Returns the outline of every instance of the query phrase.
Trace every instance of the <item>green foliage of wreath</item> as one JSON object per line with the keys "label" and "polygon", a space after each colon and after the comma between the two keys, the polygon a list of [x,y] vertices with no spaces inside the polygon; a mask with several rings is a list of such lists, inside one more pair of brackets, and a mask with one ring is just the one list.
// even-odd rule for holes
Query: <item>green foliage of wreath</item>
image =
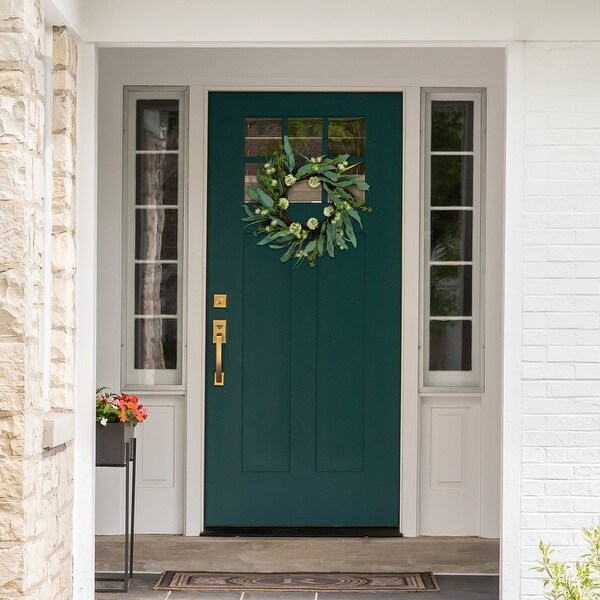
{"label": "green foliage of wreath", "polygon": [[[354,229],[356,223],[362,228],[361,212],[372,212],[363,199],[352,193],[356,190],[367,192],[370,186],[355,174],[348,173],[357,165],[348,163],[349,154],[343,154],[332,158],[324,156],[308,158],[294,152],[287,136],[284,136],[282,146],[257,172],[258,187],[250,187],[247,193],[253,204],[243,206],[246,216],[243,220],[256,228],[254,235],[263,237],[257,244],[285,250],[280,260],[285,263],[293,257],[297,259],[295,267],[306,259],[310,266],[314,266],[317,258],[325,255],[334,256],[335,249],[348,250],[348,243],[356,247],[357,241]],[[304,223],[293,221],[288,215],[289,202],[288,195],[292,186],[305,179],[311,188],[323,188],[327,196],[327,204],[323,210],[323,218],[311,217]]]}

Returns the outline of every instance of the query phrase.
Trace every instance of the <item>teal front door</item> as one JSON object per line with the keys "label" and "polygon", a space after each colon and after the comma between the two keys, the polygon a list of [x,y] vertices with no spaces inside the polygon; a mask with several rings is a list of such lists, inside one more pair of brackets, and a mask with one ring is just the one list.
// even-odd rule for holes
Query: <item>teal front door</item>
{"label": "teal front door", "polygon": [[[206,359],[205,527],[398,527],[401,277],[401,199],[402,95],[395,93],[314,93],[217,92],[209,94],[207,319]],[[351,154],[351,162],[359,162],[371,189],[368,200],[374,211],[363,216],[364,230],[357,232],[357,248],[318,259],[315,267],[279,262],[282,251],[258,245],[251,228],[244,229],[242,221],[246,185],[252,184],[252,176],[286,134],[304,156]],[[289,210],[290,217],[303,222],[312,216],[321,220],[326,199],[308,187],[298,190]],[[226,320],[226,342],[222,347],[223,386],[215,386],[217,344],[213,344],[213,320]],[[226,308],[215,307],[215,294],[226,294]]]}

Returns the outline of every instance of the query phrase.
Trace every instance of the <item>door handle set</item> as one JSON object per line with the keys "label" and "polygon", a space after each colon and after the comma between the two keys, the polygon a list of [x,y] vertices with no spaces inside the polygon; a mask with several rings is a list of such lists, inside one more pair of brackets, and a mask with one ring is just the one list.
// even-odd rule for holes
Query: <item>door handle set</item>
{"label": "door handle set", "polygon": [[225,374],[223,370],[223,345],[226,344],[226,320],[213,320],[213,343],[216,347],[216,363],[214,377],[214,386],[224,386],[224,380]]}

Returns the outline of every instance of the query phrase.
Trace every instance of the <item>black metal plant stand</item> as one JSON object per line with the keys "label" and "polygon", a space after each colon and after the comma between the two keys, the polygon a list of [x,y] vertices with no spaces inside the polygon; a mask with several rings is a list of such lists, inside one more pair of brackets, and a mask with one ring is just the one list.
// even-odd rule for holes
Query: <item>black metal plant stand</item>
{"label": "black metal plant stand", "polygon": [[[109,575],[100,575],[96,574],[95,579],[96,584],[95,592],[102,593],[115,592],[128,593],[130,581],[133,575],[134,537],[135,499],[136,459],[136,438],[131,438],[125,444],[125,455],[122,463],[112,464],[100,464],[96,463],[96,467],[116,467],[125,469],[125,523],[124,546],[124,566],[122,574]],[[98,584],[104,582],[122,582],[122,587],[99,587]]]}

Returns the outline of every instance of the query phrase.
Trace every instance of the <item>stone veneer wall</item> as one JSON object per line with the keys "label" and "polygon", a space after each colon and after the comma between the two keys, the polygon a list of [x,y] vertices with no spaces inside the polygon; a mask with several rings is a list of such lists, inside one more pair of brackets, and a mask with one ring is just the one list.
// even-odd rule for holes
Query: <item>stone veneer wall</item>
{"label": "stone veneer wall", "polygon": [[[73,454],[72,441],[53,448],[43,448],[43,426],[47,404],[43,397],[43,356],[44,220],[52,216],[44,214],[44,81],[43,48],[44,29],[41,0],[0,0],[0,599],[65,600],[72,597],[72,542]],[[73,407],[72,381],[73,375],[74,302],[73,283],[75,260],[73,210],[74,186],[74,97],[76,54],[75,46],[65,29],[54,32],[53,84],[57,88],[53,100],[54,177],[52,240],[51,244],[53,277],[51,382],[50,405],[55,411],[71,411]]]}

